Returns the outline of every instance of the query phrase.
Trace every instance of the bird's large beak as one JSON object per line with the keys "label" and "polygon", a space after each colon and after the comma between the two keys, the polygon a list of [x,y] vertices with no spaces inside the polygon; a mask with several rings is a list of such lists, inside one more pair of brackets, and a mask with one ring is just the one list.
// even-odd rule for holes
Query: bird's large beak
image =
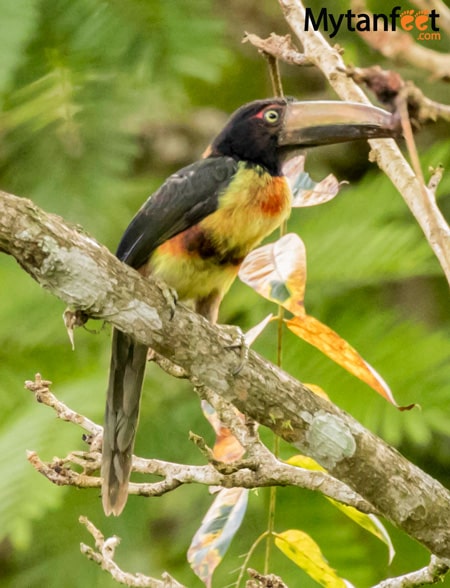
{"label": "bird's large beak", "polygon": [[332,101],[320,101],[302,102],[298,101],[287,104],[282,127],[278,140],[279,145],[283,147],[294,146],[310,146],[331,144],[355,140],[392,137],[399,134],[398,121],[396,116],[380,108],[359,103]]}

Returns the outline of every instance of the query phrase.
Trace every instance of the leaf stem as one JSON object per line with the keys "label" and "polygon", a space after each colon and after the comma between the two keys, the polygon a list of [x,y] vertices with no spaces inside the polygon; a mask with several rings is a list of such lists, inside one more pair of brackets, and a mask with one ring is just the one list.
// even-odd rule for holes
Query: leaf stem
{"label": "leaf stem", "polygon": [[252,545],[246,555],[239,574],[236,584],[236,588],[240,588],[239,587],[241,583],[248,564],[254,552],[260,543],[268,536],[269,532],[267,530],[259,536]]}

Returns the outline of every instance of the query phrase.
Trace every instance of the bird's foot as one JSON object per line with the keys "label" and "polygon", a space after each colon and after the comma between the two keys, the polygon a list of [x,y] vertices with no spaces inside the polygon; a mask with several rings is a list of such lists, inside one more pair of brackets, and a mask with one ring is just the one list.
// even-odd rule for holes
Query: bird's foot
{"label": "bird's foot", "polygon": [[164,282],[160,281],[159,284],[160,290],[167,305],[169,309],[170,313],[169,320],[172,320],[174,316],[178,299],[178,295],[175,289],[169,286]]}
{"label": "bird's foot", "polygon": [[227,335],[232,338],[231,343],[227,343],[224,347],[226,349],[239,349],[239,362],[237,366],[233,369],[232,374],[234,376],[238,375],[247,361],[249,348],[247,344],[245,336],[241,329],[237,326],[231,325],[221,325],[221,328],[227,331]]}

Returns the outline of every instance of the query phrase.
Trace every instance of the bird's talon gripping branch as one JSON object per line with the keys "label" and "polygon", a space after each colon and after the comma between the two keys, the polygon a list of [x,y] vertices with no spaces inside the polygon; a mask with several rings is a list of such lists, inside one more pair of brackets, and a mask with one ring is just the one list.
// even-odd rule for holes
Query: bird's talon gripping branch
{"label": "bird's talon gripping branch", "polygon": [[171,287],[164,283],[160,283],[160,289],[163,296],[167,305],[170,310],[170,320],[172,320],[175,314],[176,306],[178,302],[178,294],[175,288]]}
{"label": "bird's talon gripping branch", "polygon": [[224,345],[224,349],[229,350],[235,349],[239,350],[239,363],[233,370],[231,375],[236,376],[240,373],[248,358],[248,354],[249,348],[246,342],[245,334],[242,331],[239,326],[229,325],[221,325],[221,328],[226,330],[229,335],[235,339],[230,343]]}

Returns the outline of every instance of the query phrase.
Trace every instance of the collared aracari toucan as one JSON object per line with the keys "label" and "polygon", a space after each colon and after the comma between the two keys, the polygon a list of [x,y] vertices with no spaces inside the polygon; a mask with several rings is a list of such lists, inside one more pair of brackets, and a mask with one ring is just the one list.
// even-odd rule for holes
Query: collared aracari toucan
{"label": "collared aracari toucan", "polygon": [[[143,205],[125,231],[117,251],[117,257],[143,274],[161,278],[176,291],[180,300],[193,300],[196,311],[214,323],[217,319],[219,304],[235,279],[244,257],[287,218],[291,209],[291,189],[282,172],[282,164],[287,151],[303,147],[349,141],[354,139],[387,137],[395,135],[393,116],[379,108],[347,102],[300,102],[282,99],[258,100],[243,106],[234,113],[209,148],[205,157],[173,174]],[[105,514],[120,514],[126,502],[142,385],[148,349],[128,335],[113,329],[112,352],[105,418],[101,475],[103,479],[102,495]]]}

